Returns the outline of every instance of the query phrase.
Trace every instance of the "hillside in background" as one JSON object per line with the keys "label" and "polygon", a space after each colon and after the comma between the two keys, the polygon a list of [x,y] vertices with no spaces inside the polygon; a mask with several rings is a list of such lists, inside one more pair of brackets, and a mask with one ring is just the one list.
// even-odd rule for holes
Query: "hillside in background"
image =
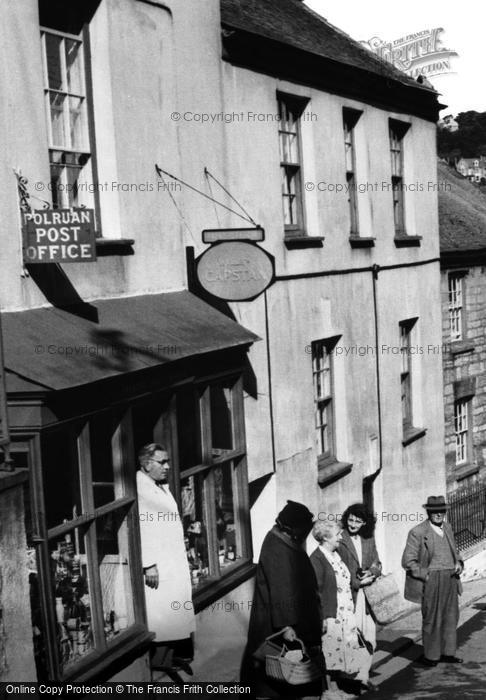
{"label": "hillside in background", "polygon": [[447,159],[451,163],[462,157],[467,158],[486,156],[486,112],[467,111],[459,113],[455,119],[460,127],[455,131],[450,131],[444,128],[439,127],[437,133],[437,144],[439,157]]}

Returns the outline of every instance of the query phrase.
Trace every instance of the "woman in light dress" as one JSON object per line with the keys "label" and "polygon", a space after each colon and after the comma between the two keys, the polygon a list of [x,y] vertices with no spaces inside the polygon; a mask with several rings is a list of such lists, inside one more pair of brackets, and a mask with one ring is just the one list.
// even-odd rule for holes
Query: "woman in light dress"
{"label": "woman in light dress", "polygon": [[316,574],[321,602],[322,628],[322,648],[325,659],[327,672],[327,689],[321,696],[323,700],[339,700],[349,696],[337,687],[337,681],[342,675],[361,681],[364,673],[366,677],[369,670],[371,656],[366,647],[360,643],[354,610],[354,604],[351,592],[351,575],[337,551],[342,535],[342,530],[339,524],[329,521],[319,521],[314,524],[313,535],[319,545],[310,557]]}
{"label": "woman in light dress", "polygon": [[[343,529],[342,536],[338,548],[338,553],[350,572],[351,576],[351,590],[355,607],[355,614],[357,625],[370,648],[374,651],[376,647],[376,627],[365,594],[366,589],[381,573],[382,567],[377,550],[374,536],[375,518],[368,508],[362,503],[354,503],[345,510],[341,522]],[[369,691],[376,689],[373,683],[369,681],[369,668],[367,673],[363,673],[359,678]]]}

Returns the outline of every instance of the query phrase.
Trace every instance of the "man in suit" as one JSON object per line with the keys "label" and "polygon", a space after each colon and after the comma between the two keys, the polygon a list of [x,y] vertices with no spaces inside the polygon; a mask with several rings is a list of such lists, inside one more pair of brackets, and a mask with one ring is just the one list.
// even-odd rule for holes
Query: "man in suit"
{"label": "man in suit", "polygon": [[422,630],[424,653],[421,662],[428,666],[435,666],[440,660],[451,663],[462,663],[462,659],[456,656],[457,634],[456,632],[459,614],[458,596],[463,591],[459,577],[463,569],[463,563],[459,556],[451,526],[445,520],[447,505],[444,496],[429,496],[424,506],[427,512],[428,519],[416,526],[409,532],[405,549],[402,558],[402,565],[407,571],[404,597],[409,601],[422,604],[423,621]]}

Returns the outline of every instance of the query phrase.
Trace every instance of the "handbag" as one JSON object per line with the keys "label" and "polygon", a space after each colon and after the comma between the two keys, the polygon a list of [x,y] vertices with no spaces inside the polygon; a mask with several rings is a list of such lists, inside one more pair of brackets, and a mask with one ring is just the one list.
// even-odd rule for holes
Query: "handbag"
{"label": "handbag", "polygon": [[358,642],[360,648],[364,648],[371,655],[373,655],[373,646],[364,636],[361,630],[358,628],[357,632]]}
{"label": "handbag", "polygon": [[380,575],[373,583],[363,588],[365,596],[373,617],[378,624],[383,625],[387,625],[409,610],[410,607],[403,598],[393,575],[394,574]]}
{"label": "handbag", "polygon": [[300,644],[302,656],[298,659],[285,657],[289,651],[286,645],[273,642],[272,638],[279,636],[281,631],[267,637],[253,655],[255,659],[262,660],[263,655],[265,662],[265,673],[269,678],[292,685],[306,684],[321,679],[324,673],[324,668],[320,649],[313,650],[309,653],[300,639],[295,639]]}

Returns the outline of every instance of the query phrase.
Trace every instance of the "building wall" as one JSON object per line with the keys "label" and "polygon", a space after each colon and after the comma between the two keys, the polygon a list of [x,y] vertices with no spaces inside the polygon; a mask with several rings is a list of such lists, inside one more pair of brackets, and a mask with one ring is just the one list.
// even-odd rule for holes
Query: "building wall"
{"label": "building wall", "polygon": [[26,549],[25,521],[23,491],[24,475],[18,472],[16,474],[0,473],[0,628],[0,682],[37,681],[32,644],[32,624],[29,600],[29,575],[25,553]]}
{"label": "building wall", "polygon": [[[283,277],[256,300],[229,305],[236,320],[263,338],[250,351],[251,368],[256,378],[256,393],[248,391],[245,400],[250,488],[261,478],[266,484],[251,510],[255,556],[264,536],[288,498],[304,501],[320,517],[337,517],[350,502],[362,499],[363,478],[377,472],[381,464],[374,447],[379,434],[377,384],[381,398],[382,448],[381,470],[375,481],[375,505],[378,512],[377,537],[386,570],[399,574],[400,545],[427,495],[444,491],[443,436],[441,405],[442,367],[437,357],[428,350],[413,356],[413,421],[428,431],[421,439],[403,448],[400,400],[400,356],[389,349],[398,346],[398,321],[418,316],[413,340],[422,348],[441,345],[437,217],[435,124],[222,63],[218,0],[152,3],[129,0],[103,0],[90,25],[99,182],[109,187],[100,193],[103,237],[135,238],[134,256],[101,258],[96,264],[65,265],[62,269],[82,299],[169,291],[186,286],[185,253],[188,246],[202,253],[201,229],[249,225],[187,188],[168,190],[153,173],[155,164],[235,209],[236,204],[204,171],[206,167],[266,231],[263,247],[275,257],[276,276]],[[4,253],[11,264],[6,271],[2,308],[11,310],[45,305],[46,297],[30,277],[21,277],[19,216],[13,167],[20,167],[32,190],[34,182],[48,183],[48,160],[37,14],[35,0],[20,0],[0,7],[6,38],[1,90],[6,95],[4,144],[7,156],[0,172],[0,191],[5,194],[4,220],[8,231]],[[308,235],[325,237],[321,248],[290,250],[284,246],[276,90],[310,98],[303,126],[303,181],[314,183],[304,196]],[[337,459],[353,464],[351,472],[323,489],[318,482],[310,342],[339,334],[335,365]],[[390,116],[412,124],[405,141],[405,182],[416,185],[405,193],[407,233],[422,236],[421,247],[397,248],[394,241],[388,126]],[[376,237],[374,248],[352,250],[348,239],[350,226],[345,183],[342,107],[363,110],[356,133],[357,179],[367,190],[358,195],[361,235]],[[235,633],[234,616],[205,612],[198,615],[198,639],[228,639]],[[372,266],[398,265],[411,265],[395,270],[379,270],[376,283],[379,336],[375,337]],[[243,637],[248,613],[238,618],[238,634]],[[250,583],[243,595],[251,597]]]}
{"label": "building wall", "polygon": [[[463,313],[465,314],[466,334],[463,342],[451,343],[450,334],[448,291],[448,282],[449,270],[444,270],[441,278],[444,351],[443,357],[444,377],[445,447],[445,454],[448,490],[454,490],[477,478],[483,479],[486,475],[486,381],[485,377],[486,359],[486,337],[485,332],[486,310],[486,272],[484,267],[477,265],[465,269],[464,286],[465,291]],[[467,465],[456,468],[454,413],[454,404],[455,398],[454,383],[471,378],[475,383],[475,392],[472,398],[472,408],[473,432],[472,436],[473,454]],[[458,352],[462,348],[466,351]]]}

